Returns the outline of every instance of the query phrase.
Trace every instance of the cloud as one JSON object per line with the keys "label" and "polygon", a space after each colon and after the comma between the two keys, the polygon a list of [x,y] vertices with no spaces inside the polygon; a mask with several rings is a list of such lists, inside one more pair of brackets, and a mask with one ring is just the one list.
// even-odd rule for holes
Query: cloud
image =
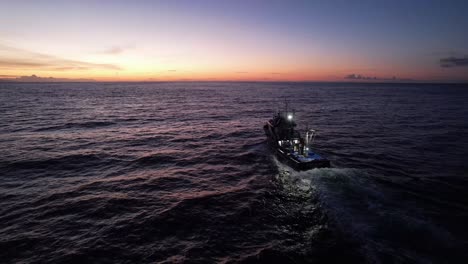
{"label": "cloud", "polygon": [[463,67],[468,67],[468,55],[466,55],[462,57],[458,57],[450,56],[452,57],[441,58],[439,62],[440,66],[444,68]]}
{"label": "cloud", "polygon": [[364,76],[359,74],[350,74],[344,77],[345,79],[358,80],[377,80],[377,77],[373,76],[375,77]]}
{"label": "cloud", "polygon": [[41,77],[34,75],[30,75],[32,76],[21,76],[14,79],[8,79],[9,81],[22,82],[95,82],[95,80],[91,79],[73,79],[63,78],[45,77]]}
{"label": "cloud", "polygon": [[235,73],[239,74],[246,74],[249,72],[243,71],[239,71]]}
{"label": "cloud", "polygon": [[31,69],[55,71],[84,70],[96,69],[117,70],[122,70],[119,66],[112,64],[107,64],[93,63],[82,61],[66,59],[54,56],[6,46],[0,44],[0,69],[9,69],[13,68],[24,69]]}
{"label": "cloud", "polygon": [[0,68],[12,68],[17,67],[32,68],[43,67],[48,66],[48,64],[39,62],[33,62],[20,59],[0,59]]}
{"label": "cloud", "polygon": [[135,47],[131,45],[126,45],[128,46],[114,46],[100,52],[98,52],[102,54],[115,55],[120,54],[126,51],[127,50],[132,49]]}
{"label": "cloud", "polygon": [[125,50],[121,47],[112,47],[108,49],[103,51],[102,53],[107,54],[119,54],[123,52]]}
{"label": "cloud", "polygon": [[66,66],[62,67],[57,67],[53,69],[56,71],[60,71],[77,70],[89,70],[90,68],[91,67],[79,66]]}
{"label": "cloud", "polygon": [[172,70],[168,70],[168,72],[176,72],[178,70],[173,69]]}
{"label": "cloud", "polygon": [[359,74],[349,74],[344,77],[344,79],[353,80],[371,80],[390,81],[412,81],[412,79],[404,79],[398,78],[394,76],[390,78],[381,78],[374,76],[366,76]]}
{"label": "cloud", "polygon": [[0,78],[14,78],[18,76],[15,75],[4,75],[0,74]]}

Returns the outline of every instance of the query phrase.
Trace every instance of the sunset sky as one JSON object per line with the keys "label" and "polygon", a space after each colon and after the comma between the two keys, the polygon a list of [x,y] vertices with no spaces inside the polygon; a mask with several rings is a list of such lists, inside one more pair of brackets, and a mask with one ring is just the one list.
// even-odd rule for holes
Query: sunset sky
{"label": "sunset sky", "polygon": [[393,78],[426,81],[468,81],[468,4],[464,1],[279,1],[8,1],[0,0],[0,79],[34,75],[58,78],[84,78],[104,81],[224,80],[287,81],[338,81],[370,79],[384,80]]}

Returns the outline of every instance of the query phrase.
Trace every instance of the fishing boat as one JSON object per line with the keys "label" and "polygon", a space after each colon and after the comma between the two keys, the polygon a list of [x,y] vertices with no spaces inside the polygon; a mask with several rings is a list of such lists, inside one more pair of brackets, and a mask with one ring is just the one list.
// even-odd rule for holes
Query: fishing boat
{"label": "fishing boat", "polygon": [[289,111],[286,103],[285,111],[278,111],[273,118],[266,122],[264,129],[269,144],[281,162],[285,163],[294,169],[299,171],[312,169],[330,167],[330,161],[318,154],[311,148],[316,135],[316,130],[310,129],[306,129],[305,136],[302,138],[300,132],[295,129],[297,125],[295,121],[295,110]]}

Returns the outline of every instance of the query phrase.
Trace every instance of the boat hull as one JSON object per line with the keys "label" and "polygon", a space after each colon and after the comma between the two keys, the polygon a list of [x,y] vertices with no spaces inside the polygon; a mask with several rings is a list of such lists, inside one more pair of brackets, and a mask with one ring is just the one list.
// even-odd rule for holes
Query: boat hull
{"label": "boat hull", "polygon": [[326,168],[330,167],[330,161],[326,159],[320,159],[304,162],[296,160],[293,156],[287,154],[283,151],[281,149],[275,148],[275,153],[279,160],[295,170],[300,171],[308,170],[316,168]]}
{"label": "boat hull", "polygon": [[300,159],[292,153],[289,153],[280,147],[277,143],[277,138],[272,131],[271,127],[269,123],[264,126],[264,130],[267,137],[267,141],[269,146],[281,162],[287,165],[295,170],[300,171],[308,170],[316,168],[325,168],[330,167],[330,161],[319,156],[315,159],[305,161]]}

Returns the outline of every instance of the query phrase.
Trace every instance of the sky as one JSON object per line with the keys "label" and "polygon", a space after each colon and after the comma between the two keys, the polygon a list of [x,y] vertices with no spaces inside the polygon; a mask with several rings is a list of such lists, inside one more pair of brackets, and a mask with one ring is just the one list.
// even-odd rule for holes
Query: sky
{"label": "sky", "polygon": [[463,1],[408,0],[404,1],[350,1],[273,1],[222,1],[105,1],[0,1],[0,80],[34,75],[45,77],[76,79],[93,79],[99,81],[179,81],[183,80],[274,81],[362,81],[403,80],[449,82],[468,81],[468,5]]}

